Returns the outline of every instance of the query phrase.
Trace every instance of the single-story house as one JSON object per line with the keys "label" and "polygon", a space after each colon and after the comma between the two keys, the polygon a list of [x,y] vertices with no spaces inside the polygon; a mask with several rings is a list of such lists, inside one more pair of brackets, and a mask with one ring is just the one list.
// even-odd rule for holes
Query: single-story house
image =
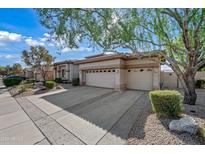
{"label": "single-story house", "polygon": [[77,61],[74,63],[79,65],[79,74],[80,84],[83,85],[94,86],[99,87],[112,88],[116,90],[130,89],[143,90],[147,90],[160,89],[160,62],[161,58],[159,54],[155,53],[151,54],[150,52],[145,54],[140,55],[134,54],[122,54],[112,52],[114,53],[105,53],[88,57],[86,59]]}
{"label": "single-story house", "polygon": [[63,61],[54,63],[54,76],[55,80],[57,78],[62,78],[60,79],[65,80],[69,82],[72,82],[72,79],[77,78],[79,78],[79,68],[78,64],[74,64],[75,61],[71,60],[65,60],[67,61]]}

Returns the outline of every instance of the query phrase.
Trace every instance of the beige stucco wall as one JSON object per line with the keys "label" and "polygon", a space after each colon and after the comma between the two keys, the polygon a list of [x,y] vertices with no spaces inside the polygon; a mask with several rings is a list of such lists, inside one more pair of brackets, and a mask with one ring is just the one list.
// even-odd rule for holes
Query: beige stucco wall
{"label": "beige stucco wall", "polygon": [[25,77],[29,78],[33,78],[34,76],[33,75],[33,71],[31,70],[25,70]]}
{"label": "beige stucco wall", "polygon": [[75,64],[70,64],[70,80],[71,80],[75,78],[79,78],[79,65]]}
{"label": "beige stucco wall", "polygon": [[89,68],[93,69],[96,68],[96,69],[105,67],[105,68],[109,66],[119,66],[120,64],[121,62],[122,64],[122,60],[118,59],[113,59],[115,60],[112,60],[102,61],[89,63],[81,64],[80,63],[79,68],[80,70],[85,69],[89,69]]}
{"label": "beige stucco wall", "polygon": [[126,77],[125,73],[126,75],[126,70],[124,69],[115,69],[115,79],[114,88],[115,90],[119,90],[126,89]]}
{"label": "beige stucco wall", "polygon": [[[56,69],[55,72],[56,70],[55,74],[56,74],[55,78],[61,78],[67,80],[71,79],[70,78],[70,68],[69,64],[63,64],[55,66]],[[65,72],[64,77],[62,77],[62,70],[66,71]]]}
{"label": "beige stucco wall", "polygon": [[[112,87],[116,90],[119,90],[126,89],[127,80],[126,77],[126,73],[128,68],[131,67],[135,67],[151,68],[152,70],[152,86],[153,88],[151,89],[159,89],[160,87],[160,64],[155,61],[153,61],[157,59],[150,58],[152,59],[134,59],[130,60],[116,59],[103,61],[87,63],[79,65],[80,72],[79,76],[81,85],[85,84],[86,80],[86,76],[84,70],[107,69],[115,69],[114,81],[114,87]],[[99,85],[103,85],[100,82],[105,82],[102,80],[100,81],[99,81]]]}
{"label": "beige stucco wall", "polygon": [[148,64],[157,63],[154,61],[158,60],[155,58],[150,58],[146,59],[139,59],[135,60],[137,59],[129,60],[125,61],[125,65],[129,65],[142,64]]}
{"label": "beige stucco wall", "polygon": [[[45,69],[47,72],[46,76],[46,80],[53,80],[54,78],[54,72],[53,74],[54,70],[54,67],[53,66],[49,66],[51,67],[48,67]],[[43,78],[41,72],[39,70],[35,70],[37,71],[34,71],[34,79],[38,81],[43,81]]]}
{"label": "beige stucco wall", "polygon": [[[182,88],[181,84],[178,78],[177,79],[177,75],[173,72],[161,72],[161,83],[163,83],[163,88],[168,88],[173,89],[178,88]],[[205,79],[205,72],[197,72],[195,78],[195,80],[201,79]]]}
{"label": "beige stucco wall", "polygon": [[[55,78],[61,78],[65,80],[73,81],[71,80],[74,78],[79,78],[79,65],[77,64],[60,64],[54,67],[56,68],[54,74],[55,74]],[[62,70],[63,69],[65,70],[65,74],[64,78],[62,78]]]}

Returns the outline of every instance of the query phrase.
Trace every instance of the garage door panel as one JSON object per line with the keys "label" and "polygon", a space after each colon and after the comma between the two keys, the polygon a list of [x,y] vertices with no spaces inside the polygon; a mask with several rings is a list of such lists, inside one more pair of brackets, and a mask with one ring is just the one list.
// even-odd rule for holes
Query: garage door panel
{"label": "garage door panel", "polygon": [[114,88],[114,79],[115,75],[114,72],[100,72],[98,73],[86,73],[86,85],[100,87],[110,88]]}
{"label": "garage door panel", "polygon": [[152,90],[152,71],[151,71],[148,69],[140,69],[136,70],[132,69],[134,70],[127,70],[126,74],[127,86],[128,89],[147,90]]}

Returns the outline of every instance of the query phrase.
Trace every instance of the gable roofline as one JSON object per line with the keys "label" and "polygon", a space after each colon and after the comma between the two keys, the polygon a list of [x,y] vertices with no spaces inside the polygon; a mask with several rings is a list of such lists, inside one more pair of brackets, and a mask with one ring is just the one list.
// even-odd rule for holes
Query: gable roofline
{"label": "gable roofline", "polygon": [[74,60],[67,60],[63,61],[55,62],[53,65],[55,66],[65,64],[72,64],[76,61]]}
{"label": "gable roofline", "polygon": [[162,56],[160,54],[161,51],[150,51],[148,52],[144,52],[138,53],[140,52],[132,53],[118,53],[109,55],[108,53],[108,55],[104,54],[99,54],[95,56],[94,54],[94,56],[90,56],[85,59],[76,61],[73,63],[78,64],[90,63],[94,62],[110,60],[118,59],[129,60],[134,59],[151,58],[155,57],[162,58]]}

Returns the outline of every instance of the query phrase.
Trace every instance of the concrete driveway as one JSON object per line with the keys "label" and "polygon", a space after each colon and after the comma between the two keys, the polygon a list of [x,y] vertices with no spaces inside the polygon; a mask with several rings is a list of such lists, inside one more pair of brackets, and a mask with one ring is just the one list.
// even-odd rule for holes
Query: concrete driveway
{"label": "concrete driveway", "polygon": [[[8,98],[13,100],[20,111],[20,120],[16,119],[19,115],[14,115],[10,117],[11,121],[14,119],[20,128],[17,128],[18,132],[14,128],[9,132],[0,132],[0,137],[9,134],[14,136],[20,133],[24,138],[22,142],[7,143],[10,144],[125,144],[130,130],[137,119],[142,115],[145,108],[149,108],[150,106],[147,92],[129,90],[120,92],[115,92],[111,89],[99,88],[83,86],[84,87],[71,87],[66,90],[61,90],[45,94],[13,99],[10,97]],[[10,111],[11,110],[16,107],[9,107],[9,103],[6,104]],[[22,123],[27,126],[20,127],[21,122]],[[7,111],[2,109],[2,114]],[[9,122],[7,122],[9,126]]]}
{"label": "concrete driveway", "polygon": [[[32,116],[35,123],[43,133],[49,141],[53,144],[125,144],[130,129],[136,120],[140,115],[143,108],[149,106],[149,102],[147,92],[129,90],[120,92],[115,92],[111,89],[99,88],[83,86],[84,87],[79,87],[71,88],[66,91],[45,96],[34,96],[18,99],[19,104],[20,104],[31,118]],[[38,115],[33,112],[29,111],[28,103],[38,109]],[[63,132],[65,133],[58,133]]]}

